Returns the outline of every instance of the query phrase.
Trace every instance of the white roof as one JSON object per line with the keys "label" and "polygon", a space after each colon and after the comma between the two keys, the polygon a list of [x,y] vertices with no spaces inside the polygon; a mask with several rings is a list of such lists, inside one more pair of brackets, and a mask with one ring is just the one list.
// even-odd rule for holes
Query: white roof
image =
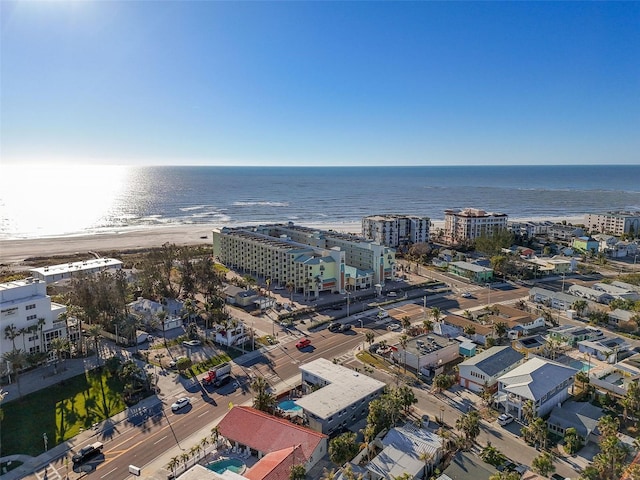
{"label": "white roof", "polygon": [[538,357],[534,357],[502,376],[498,379],[502,390],[535,401],[540,399],[559,385],[576,374],[578,370],[549,360]]}
{"label": "white roof", "polygon": [[363,374],[336,364],[322,357],[299,367],[301,371],[322,379],[329,384],[312,393],[296,400],[297,404],[307,411],[321,418],[327,418],[371,394],[383,389],[386,384]]}

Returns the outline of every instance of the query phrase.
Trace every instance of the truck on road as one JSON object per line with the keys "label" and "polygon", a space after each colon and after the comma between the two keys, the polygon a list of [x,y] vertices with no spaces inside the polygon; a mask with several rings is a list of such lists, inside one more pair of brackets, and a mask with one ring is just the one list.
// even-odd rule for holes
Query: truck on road
{"label": "truck on road", "polygon": [[230,377],[231,373],[231,363],[226,362],[219,365],[215,368],[208,371],[203,378],[201,382],[205,385],[209,385],[218,386],[224,383],[226,379]]}

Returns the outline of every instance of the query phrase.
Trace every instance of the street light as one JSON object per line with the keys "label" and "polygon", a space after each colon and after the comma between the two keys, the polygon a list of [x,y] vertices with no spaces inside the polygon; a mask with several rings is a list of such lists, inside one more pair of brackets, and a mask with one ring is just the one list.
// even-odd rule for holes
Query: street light
{"label": "street light", "polygon": [[349,317],[350,297],[351,294],[348,290],[347,292],[347,317]]}
{"label": "street light", "polygon": [[46,431],[45,433],[43,433],[44,446],[45,452],[48,450],[48,439]]}
{"label": "street light", "polygon": [[444,424],[443,417],[445,408],[446,407],[442,406],[440,408],[440,424],[442,425]]}

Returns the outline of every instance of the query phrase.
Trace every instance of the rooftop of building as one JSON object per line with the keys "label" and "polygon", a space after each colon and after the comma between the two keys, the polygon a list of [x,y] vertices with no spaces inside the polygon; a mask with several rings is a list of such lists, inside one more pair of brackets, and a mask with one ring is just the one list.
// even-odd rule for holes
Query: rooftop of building
{"label": "rooftop of building", "polygon": [[577,373],[576,369],[545,359],[538,357],[533,357],[523,364],[517,367],[499,378],[499,381],[506,391],[516,394],[522,397],[536,401],[540,399],[568,379],[573,377]]}
{"label": "rooftop of building", "polygon": [[455,261],[450,263],[450,265],[453,265],[463,269],[478,273],[482,273],[491,272],[493,269],[486,267],[473,263],[465,261]]}
{"label": "rooftop of building", "polygon": [[122,267],[122,261],[112,258],[92,258],[87,260],[34,268],[30,269],[30,272],[36,272],[44,276],[49,275],[71,273],[98,268],[107,268]]}
{"label": "rooftop of building", "polygon": [[510,346],[494,346],[460,363],[460,365],[469,366],[474,366],[479,370],[491,377],[502,371],[507,367],[520,361],[525,357]]}
{"label": "rooftop of building", "polygon": [[[434,333],[429,334],[424,334],[408,339],[407,338],[406,351],[418,356],[427,355],[438,351],[454,343],[457,345],[459,344],[452,339],[441,336]],[[395,347],[401,349],[397,343]]]}
{"label": "rooftop of building", "polygon": [[328,383],[327,385],[297,400],[296,403],[305,410],[321,418],[327,418],[367,396],[383,389],[386,384],[363,374],[337,364],[323,358],[319,358],[311,362],[304,364],[299,367],[302,372],[312,375]]}

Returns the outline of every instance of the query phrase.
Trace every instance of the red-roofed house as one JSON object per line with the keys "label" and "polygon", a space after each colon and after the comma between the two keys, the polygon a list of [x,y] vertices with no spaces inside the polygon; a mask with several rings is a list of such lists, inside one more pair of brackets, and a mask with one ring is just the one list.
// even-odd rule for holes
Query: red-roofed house
{"label": "red-roofed house", "polygon": [[243,475],[249,480],[289,480],[292,466],[302,463],[303,454],[300,446],[296,446],[266,454],[262,459]]}
{"label": "red-roofed house", "polygon": [[[246,476],[252,480],[265,479],[273,480],[281,478],[267,473],[272,470],[275,474],[280,471],[278,465],[273,463],[279,460],[290,467],[293,463],[305,465],[305,469],[309,471],[327,452],[328,439],[327,435],[293,424],[288,421],[268,414],[250,407],[242,406],[234,406],[218,424],[219,434],[240,449],[250,448],[252,454],[258,457],[259,461],[250,471],[254,471],[255,476]],[[260,466],[263,461],[267,462],[264,467]]]}

